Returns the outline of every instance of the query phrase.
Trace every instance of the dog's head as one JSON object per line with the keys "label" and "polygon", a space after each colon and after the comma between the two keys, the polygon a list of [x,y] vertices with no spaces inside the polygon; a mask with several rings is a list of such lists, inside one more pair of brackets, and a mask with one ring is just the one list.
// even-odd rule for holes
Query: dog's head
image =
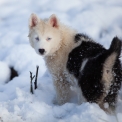
{"label": "dog's head", "polygon": [[37,53],[38,54],[43,56],[52,55],[59,49],[61,40],[61,33],[59,28],[60,26],[59,21],[55,15],[53,14],[49,19],[44,21],[45,20],[41,20],[36,14],[31,14],[29,21],[29,40],[31,45],[35,50]]}

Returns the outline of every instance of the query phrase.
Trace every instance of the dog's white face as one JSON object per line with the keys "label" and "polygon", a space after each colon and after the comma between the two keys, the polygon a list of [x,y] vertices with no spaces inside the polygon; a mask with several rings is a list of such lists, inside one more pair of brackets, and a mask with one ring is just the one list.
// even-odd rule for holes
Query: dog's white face
{"label": "dog's white face", "polygon": [[53,15],[48,19],[50,20],[44,21],[42,20],[37,17],[37,15],[33,14],[31,14],[29,21],[29,40],[31,45],[35,50],[37,54],[44,56],[53,55],[60,47],[61,37],[61,33],[59,29],[59,22],[56,16],[54,15]]}

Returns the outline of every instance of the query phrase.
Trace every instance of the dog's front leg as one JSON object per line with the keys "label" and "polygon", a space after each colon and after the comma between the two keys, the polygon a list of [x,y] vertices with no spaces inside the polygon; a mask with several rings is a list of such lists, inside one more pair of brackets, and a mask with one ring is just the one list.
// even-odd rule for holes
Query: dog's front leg
{"label": "dog's front leg", "polygon": [[61,105],[69,101],[70,85],[67,81],[66,82],[63,78],[62,80],[60,79],[54,81],[54,85],[56,90],[56,96],[57,102],[60,106]]}

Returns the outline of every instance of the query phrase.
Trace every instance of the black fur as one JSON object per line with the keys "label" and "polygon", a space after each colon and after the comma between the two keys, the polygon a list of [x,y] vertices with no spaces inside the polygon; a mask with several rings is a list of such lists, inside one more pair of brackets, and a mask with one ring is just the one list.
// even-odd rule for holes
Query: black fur
{"label": "black fur", "polygon": [[[108,50],[106,49],[101,45],[97,43],[92,41],[88,36],[77,34],[75,37],[75,42],[80,41],[82,41],[82,44],[71,51],[68,58],[67,67],[68,71],[74,75],[78,80],[79,86],[80,86],[84,96],[88,102],[95,102],[97,103],[100,99],[102,95],[106,92],[104,89],[104,85],[102,81],[103,67],[105,60],[114,52],[118,53],[117,54],[117,57],[114,65],[112,70],[114,74],[114,80],[111,84],[110,89],[107,96],[105,97],[103,102],[108,102],[110,106],[115,104],[117,95],[119,90],[121,86],[122,77],[122,73],[121,64],[119,58],[121,51],[121,42],[116,36],[113,40],[109,49]],[[83,70],[80,73],[80,69],[84,60],[84,59],[88,59],[88,61],[85,66]],[[82,36],[85,40],[86,41],[83,41],[82,40]]]}
{"label": "black fur", "polygon": [[81,45],[72,50],[72,53],[71,51],[68,58],[67,67],[67,68],[71,74],[73,74],[77,79],[79,76],[79,71],[81,67],[82,63],[84,60],[85,59],[95,57],[100,54],[106,50],[103,46],[95,42],[94,42],[89,38],[87,38],[89,37],[82,34],[77,34],[75,37],[75,42],[79,41],[83,41],[81,39],[79,38],[84,37],[86,41],[84,41],[81,43]]}
{"label": "black fur", "polygon": [[87,39],[87,41],[91,40],[92,41],[87,35],[78,33],[75,37],[75,40],[73,40],[77,43],[79,41],[81,41],[81,37],[85,39]]}

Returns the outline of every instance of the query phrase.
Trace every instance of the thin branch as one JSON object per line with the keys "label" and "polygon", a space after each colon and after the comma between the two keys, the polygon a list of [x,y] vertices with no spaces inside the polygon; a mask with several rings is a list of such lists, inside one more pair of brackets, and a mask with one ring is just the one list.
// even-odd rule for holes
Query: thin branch
{"label": "thin branch", "polygon": [[30,91],[33,95],[34,94],[32,81],[34,78],[35,76],[36,75],[32,76],[32,72],[30,72]]}
{"label": "thin branch", "polygon": [[35,89],[37,89],[37,80],[38,74],[39,66],[37,66],[36,75],[34,85],[35,85]]}

